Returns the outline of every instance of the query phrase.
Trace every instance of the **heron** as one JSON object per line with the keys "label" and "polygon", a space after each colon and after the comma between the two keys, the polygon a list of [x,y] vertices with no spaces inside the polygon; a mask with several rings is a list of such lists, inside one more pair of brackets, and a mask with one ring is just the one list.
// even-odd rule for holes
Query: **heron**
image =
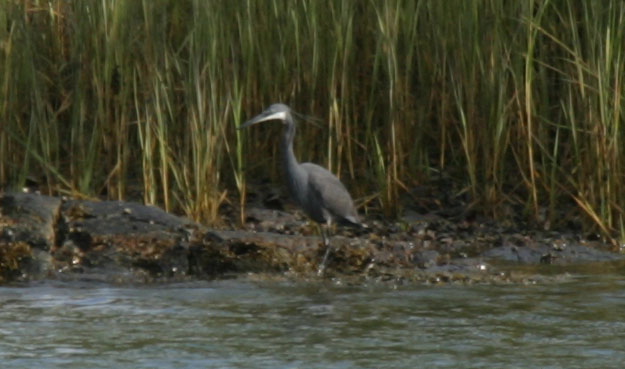
{"label": "heron", "polygon": [[294,113],[289,106],[281,103],[272,105],[260,114],[242,124],[239,129],[244,128],[267,121],[281,121],[284,126],[281,144],[285,181],[290,194],[294,201],[306,214],[309,218],[316,222],[319,226],[326,251],[318,270],[318,274],[322,275],[331,249],[330,240],[330,231],[332,224],[345,225],[359,227],[364,227],[359,218],[351,196],[341,181],[330,171],[316,164],[308,162],[299,163],[294,154],[293,145],[296,129],[296,122],[294,118]]}

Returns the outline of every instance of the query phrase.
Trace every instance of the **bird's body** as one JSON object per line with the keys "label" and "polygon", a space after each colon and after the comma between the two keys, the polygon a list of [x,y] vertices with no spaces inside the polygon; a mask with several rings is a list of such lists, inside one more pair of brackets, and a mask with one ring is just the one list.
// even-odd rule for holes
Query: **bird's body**
{"label": "bird's body", "polygon": [[350,195],[344,185],[330,172],[321,166],[311,163],[304,163],[299,166],[304,169],[308,176],[307,181],[307,190],[305,198],[296,199],[298,203],[311,219],[319,223],[327,223],[352,224],[356,225],[360,223]]}
{"label": "bird's body", "polygon": [[[348,191],[336,176],[326,169],[314,163],[298,163],[293,151],[293,142],[296,129],[296,125],[289,107],[283,104],[273,104],[261,114],[243,124],[240,128],[244,128],[262,122],[272,120],[278,120],[283,122],[285,126],[282,144],[283,163],[286,182],[292,198],[304,211],[310,218],[321,225],[329,226],[333,223],[361,226],[353,201]],[[322,227],[322,235],[327,249],[319,271],[322,272],[330,249],[329,240]]]}

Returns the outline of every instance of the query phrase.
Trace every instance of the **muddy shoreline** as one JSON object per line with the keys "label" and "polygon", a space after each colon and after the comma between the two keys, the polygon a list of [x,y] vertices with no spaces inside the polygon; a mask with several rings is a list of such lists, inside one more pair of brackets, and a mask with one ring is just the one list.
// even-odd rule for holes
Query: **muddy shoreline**
{"label": "muddy shoreline", "polygon": [[212,229],[154,207],[133,202],[76,200],[28,193],[3,193],[0,198],[0,284],[47,279],[93,281],[112,283],[145,283],[237,277],[335,280],[357,283],[364,281],[390,281],[395,283],[522,283],[540,280],[544,274],[561,275],[570,267],[592,266],[593,270],[609,270],[623,262],[624,257],[599,240],[591,240],[574,233],[516,229],[487,220],[447,219],[440,215],[412,213],[396,222],[368,220],[369,230],[339,229],[332,240],[334,248],[323,277],[316,276],[318,264],[325,250],[312,224],[296,212],[252,206],[246,210],[246,229]]}

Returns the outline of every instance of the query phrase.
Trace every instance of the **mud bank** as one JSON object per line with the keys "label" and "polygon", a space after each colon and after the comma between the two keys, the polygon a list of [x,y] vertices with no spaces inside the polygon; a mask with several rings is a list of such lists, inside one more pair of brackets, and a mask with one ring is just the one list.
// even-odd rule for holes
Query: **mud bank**
{"label": "mud bank", "polygon": [[316,276],[318,264],[325,250],[320,239],[308,222],[286,212],[254,208],[247,211],[247,230],[215,230],[163,211],[159,208],[130,202],[73,200],[28,193],[3,193],[0,199],[0,283],[47,279],[61,279],[99,281],[110,283],[137,283],[235,277],[243,275],[285,276],[298,279],[337,278],[356,282],[363,280],[440,283],[521,282],[534,280],[535,275],[517,271],[519,265],[566,266],[593,263],[597,268],[608,267],[624,259],[598,241],[583,240],[579,236],[546,232],[507,230],[496,225],[477,222],[452,222],[439,217],[416,216],[398,223],[371,222],[367,231],[340,230],[332,240],[333,248],[324,277]]}

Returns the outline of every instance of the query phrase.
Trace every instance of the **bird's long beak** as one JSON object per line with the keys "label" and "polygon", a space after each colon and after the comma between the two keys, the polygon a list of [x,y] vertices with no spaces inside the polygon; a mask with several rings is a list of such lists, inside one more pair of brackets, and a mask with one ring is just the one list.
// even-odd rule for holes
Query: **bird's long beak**
{"label": "bird's long beak", "polygon": [[273,120],[286,120],[286,112],[283,111],[279,112],[264,111],[264,112],[253,118],[245,122],[245,123],[238,127],[238,129],[242,129],[262,122]]}

